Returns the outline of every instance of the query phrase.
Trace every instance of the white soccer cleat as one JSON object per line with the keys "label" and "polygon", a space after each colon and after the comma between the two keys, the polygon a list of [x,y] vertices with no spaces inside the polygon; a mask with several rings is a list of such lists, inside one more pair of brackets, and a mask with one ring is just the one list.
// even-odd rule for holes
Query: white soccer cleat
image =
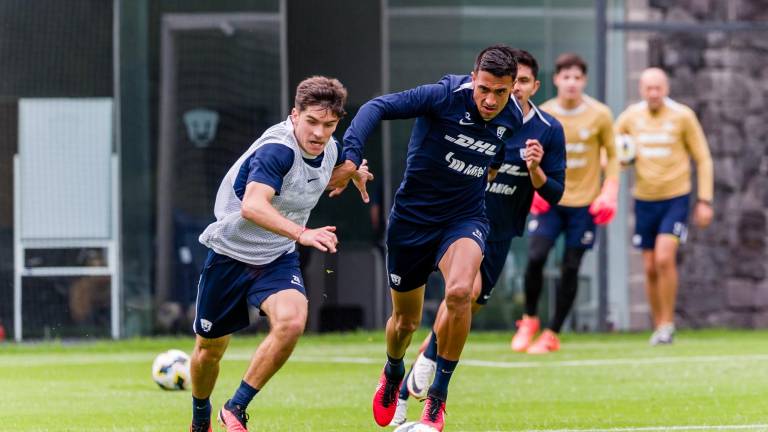
{"label": "white soccer cleat", "polygon": [[388,426],[399,426],[404,424],[406,420],[407,412],[407,400],[398,398],[397,403],[396,411],[394,416],[392,420]]}
{"label": "white soccer cleat", "polygon": [[674,338],[675,328],[674,324],[669,324],[661,325],[655,330],[650,339],[649,342],[651,346],[666,345],[672,344]]}
{"label": "white soccer cleat", "polygon": [[436,361],[426,358],[423,353],[420,353],[412,367],[412,369],[406,381],[407,388],[410,394],[421,401],[427,397],[428,390],[434,378],[436,370]]}

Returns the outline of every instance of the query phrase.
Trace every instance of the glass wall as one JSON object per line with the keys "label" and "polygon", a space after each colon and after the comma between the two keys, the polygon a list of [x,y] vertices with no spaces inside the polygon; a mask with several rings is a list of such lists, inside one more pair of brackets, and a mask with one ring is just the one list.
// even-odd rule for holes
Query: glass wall
{"label": "glass wall", "polygon": [[[576,52],[592,65],[596,59],[596,42],[594,2],[586,0],[471,1],[450,1],[428,0],[417,1],[391,0],[387,6],[389,64],[384,66],[388,75],[389,91],[399,91],[422,84],[436,82],[445,74],[467,74],[471,71],[477,53],[486,46],[496,43],[502,43],[527,50],[535,56],[540,64],[539,78],[543,85],[533,100],[536,104],[555,96],[551,80],[555,57],[562,52]],[[527,261],[526,240],[517,238],[513,243],[504,273],[494,292],[494,301],[472,322],[476,327],[510,329],[522,312],[522,272]],[[391,121],[391,178],[390,189],[394,192],[401,182],[412,121]],[[593,270],[587,262],[582,283],[582,302],[592,303],[589,291]],[[547,271],[545,292],[552,288],[559,272],[551,265]],[[595,95],[596,84],[594,79],[588,83],[587,92]],[[547,317],[546,294],[543,299],[542,316]],[[559,255],[556,250],[552,255],[552,262]]]}

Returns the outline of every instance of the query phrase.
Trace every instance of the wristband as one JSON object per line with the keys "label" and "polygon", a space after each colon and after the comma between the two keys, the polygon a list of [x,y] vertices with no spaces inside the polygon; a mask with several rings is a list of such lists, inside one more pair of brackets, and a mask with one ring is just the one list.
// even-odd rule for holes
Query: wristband
{"label": "wristband", "polygon": [[712,201],[710,201],[702,199],[698,199],[697,201],[698,203],[702,203],[707,205],[711,207],[712,205]]}

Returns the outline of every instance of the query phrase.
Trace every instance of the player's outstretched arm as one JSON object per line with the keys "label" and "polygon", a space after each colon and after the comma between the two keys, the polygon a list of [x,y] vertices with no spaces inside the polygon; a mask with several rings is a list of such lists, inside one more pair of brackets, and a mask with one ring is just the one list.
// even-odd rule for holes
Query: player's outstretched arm
{"label": "player's outstretched arm", "polygon": [[242,202],[241,217],[267,230],[291,239],[303,245],[313,247],[324,252],[335,253],[338,242],[335,232],[336,228],[332,226],[327,226],[315,229],[308,229],[293,222],[282,215],[272,206],[271,202],[275,194],[275,189],[268,185],[253,181],[248,183]]}

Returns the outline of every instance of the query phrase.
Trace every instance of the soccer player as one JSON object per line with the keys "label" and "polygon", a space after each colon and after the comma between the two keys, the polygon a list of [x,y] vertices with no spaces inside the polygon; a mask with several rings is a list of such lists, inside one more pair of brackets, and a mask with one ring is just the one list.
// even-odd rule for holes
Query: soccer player
{"label": "soccer player", "polygon": [[[441,431],[444,426],[444,417],[449,381],[455,369],[470,329],[472,287],[482,259],[488,228],[484,205],[485,189],[491,163],[497,168],[501,165],[505,144],[522,124],[521,109],[510,95],[516,75],[516,64],[510,47],[497,45],[481,50],[470,75],[447,75],[437,83],[375,98],[363,105],[344,136],[346,169],[350,173],[360,161],[364,142],[381,120],[416,118],[409,145],[404,178],[395,196],[387,233],[387,261],[393,308],[386,327],[386,363],[373,398],[373,414],[377,425],[387,426],[395,414],[398,391],[405,372],[403,357],[421,318],[425,283],[429,274],[437,267],[445,278],[446,319],[436,329],[438,344],[436,377],[430,388],[420,422]],[[339,174],[331,183],[339,191],[345,186],[348,175]]]}
{"label": "soccer player", "polygon": [[655,331],[649,340],[651,345],[672,344],[675,329],[674,314],[677,286],[676,254],[680,243],[685,241],[691,188],[690,158],[695,160],[698,186],[694,214],[694,224],[703,228],[709,225],[713,217],[712,203],[713,195],[713,165],[706,138],[694,112],[688,107],[668,98],[669,85],[666,73],[658,68],[649,68],[642,73],[639,84],[639,91],[643,101],[627,108],[619,117],[616,124],[617,133],[630,136],[637,147],[635,163],[636,182],[634,190],[636,223],[633,245],[642,249],[647,296],[650,304]]}
{"label": "soccer player", "polygon": [[[248,304],[253,305],[269,318],[271,329],[257,349],[238,389],[218,412],[218,421],[230,432],[246,432],[246,409],[250,401],[287,360],[304,330],[307,314],[307,299],[296,250],[296,243],[331,253],[335,253],[338,241],[333,225],[310,229],[305,226],[311,211],[326,188],[340,153],[339,143],[331,136],[343,115],[347,91],[337,79],[315,76],[302,81],[297,87],[294,107],[288,119],[269,128],[235,163],[224,177],[216,197],[215,212],[217,220],[208,226],[200,237],[200,242],[210,248],[199,282],[194,330],[197,335],[191,361],[193,420],[189,431],[210,431],[211,404],[209,400],[219,371],[219,364],[232,334],[249,324]],[[367,202],[365,183],[372,178],[364,160],[353,174],[354,182]]]}
{"label": "soccer player", "polygon": [[[524,125],[505,144],[505,159],[496,177],[486,188],[485,204],[490,227],[481,268],[475,279],[472,294],[472,314],[477,313],[488,301],[504,266],[512,239],[522,235],[535,190],[552,205],[556,205],[563,193],[565,176],[565,141],[562,125],[550,115],[539,110],[530,100],[540,87],[541,82],[537,78],[539,66],[535,58],[528,51],[513,49],[517,66],[517,78],[513,87],[513,94],[522,108]],[[423,399],[436,371],[437,341],[435,330],[446,317],[446,306],[444,301],[440,306],[433,329],[422,345],[422,351],[401,385],[396,412],[391,425],[399,425],[405,422],[409,395]]]}
{"label": "soccer player", "polygon": [[[558,334],[573,305],[577,292],[579,270],[584,253],[594,245],[596,224],[608,224],[615,214],[617,202],[619,165],[615,150],[612,115],[609,108],[583,93],[587,83],[587,64],[577,55],[565,52],[556,59],[554,82],[557,89],[557,97],[542,104],[541,109],[550,113],[562,123],[565,132],[567,168],[564,194],[559,204],[554,207],[538,196],[534,197],[531,213],[535,215],[529,223],[529,259],[525,273],[525,312],[511,343],[513,351],[541,354],[557,351],[560,347]],[[565,233],[565,250],[562,258],[560,283],[557,289],[554,315],[538,339],[532,344],[532,340],[540,326],[537,308],[543,285],[543,268],[552,247],[561,233]],[[606,155],[606,165],[603,171],[601,164],[601,151]],[[601,187],[602,170],[605,176]]]}

